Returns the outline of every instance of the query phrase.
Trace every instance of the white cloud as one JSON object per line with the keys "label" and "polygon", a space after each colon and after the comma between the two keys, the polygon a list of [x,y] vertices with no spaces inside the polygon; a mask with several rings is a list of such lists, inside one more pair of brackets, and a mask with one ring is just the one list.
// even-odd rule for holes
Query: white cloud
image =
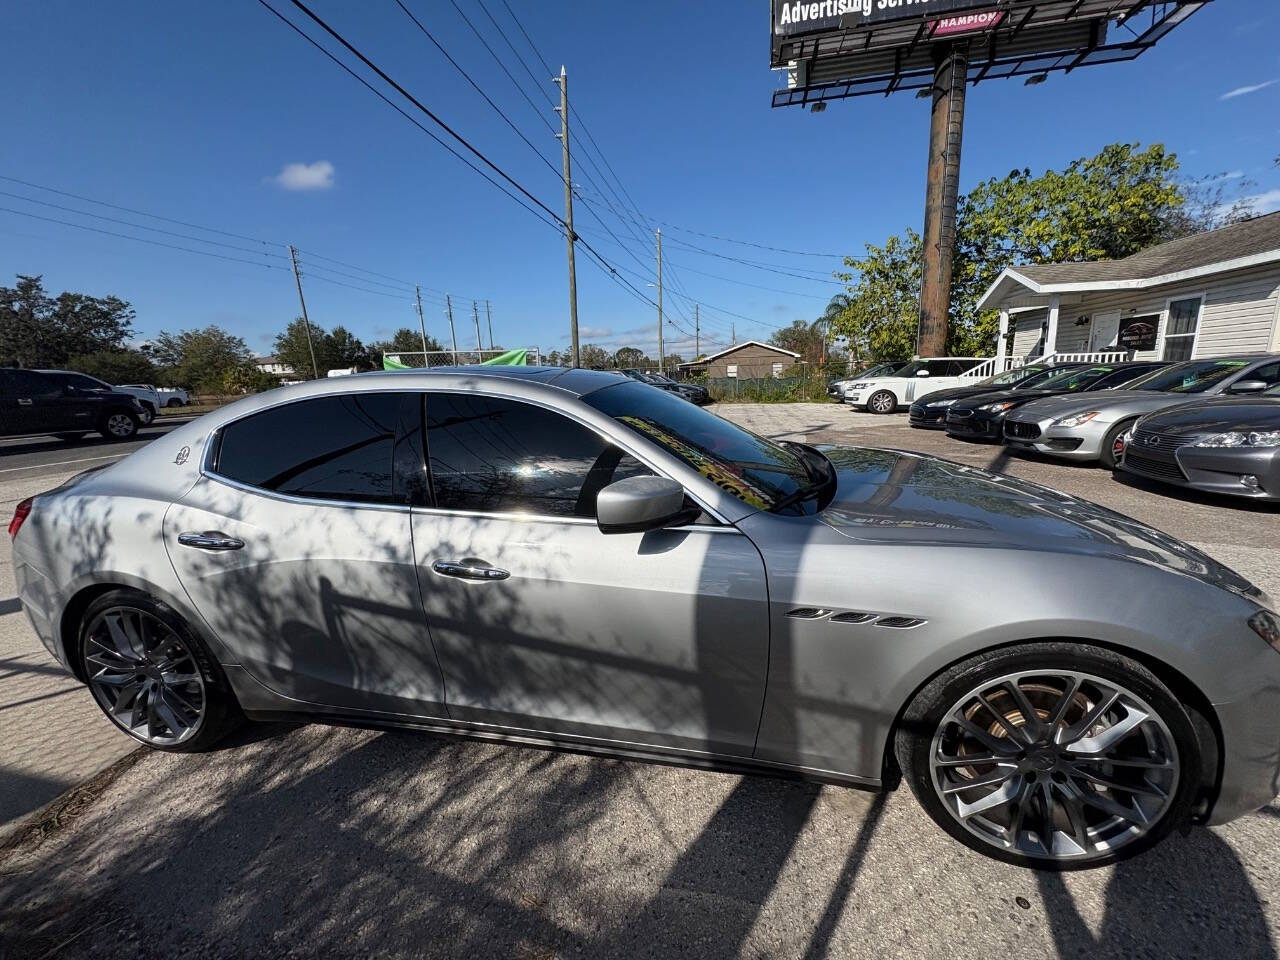
{"label": "white cloud", "polygon": [[[579,338],[602,338],[612,336],[614,332],[612,328],[604,327],[596,327],[585,325],[579,326]],[[569,339],[570,335],[566,334],[563,339]]]}
{"label": "white cloud", "polygon": [[332,163],[323,160],[312,163],[289,163],[284,166],[279,174],[266,179],[284,189],[292,191],[319,190],[329,189],[333,186],[335,169]]}
{"label": "white cloud", "polygon": [[1245,202],[1260,214],[1272,213],[1280,209],[1280,189],[1272,189],[1259,194],[1244,198]]}
{"label": "white cloud", "polygon": [[1258,84],[1242,86],[1229,91],[1221,95],[1219,99],[1224,101],[1230,99],[1250,94],[1261,90],[1280,82],[1280,78],[1276,78]]}

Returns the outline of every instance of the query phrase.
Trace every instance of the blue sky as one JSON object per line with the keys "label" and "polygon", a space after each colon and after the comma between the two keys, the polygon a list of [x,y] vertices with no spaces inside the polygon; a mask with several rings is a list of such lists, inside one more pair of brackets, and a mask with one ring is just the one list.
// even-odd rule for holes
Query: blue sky
{"label": "blue sky", "polygon": [[[568,336],[565,247],[562,237],[478,177],[281,24],[255,0],[207,4],[9,0],[0,78],[6,97],[7,135],[0,146],[0,174],[238,235],[232,237],[154,221],[0,180],[1,207],[253,261],[242,263],[176,251],[0,211],[0,284],[20,273],[44,275],[48,289],[119,295],[135,305],[140,336],[218,322],[261,353],[298,310],[293,280],[280,256],[287,241],[301,248],[312,322],[373,339],[416,321],[408,283],[422,283],[429,333],[447,339],[442,292],[453,294],[460,347],[474,345],[471,298],[490,299],[499,343],[564,349]],[[768,69],[768,23],[763,0],[657,0],[645,3],[508,0],[551,67],[567,64],[573,107],[639,211],[665,227],[669,316],[691,330],[692,307],[676,291],[703,302],[703,348],[726,343],[732,321],[739,339],[767,336],[774,327],[814,316],[838,286],[823,280],[839,260],[770,251],[698,236],[690,231],[811,253],[852,253],[922,219],[928,106],[910,95],[838,101],[822,114],[769,108],[770,92],[782,81]],[[1227,174],[1251,178],[1265,210],[1280,209],[1280,61],[1280,5],[1273,0],[1216,0],[1135,63],[1087,69],[1033,87],[996,81],[970,90],[961,187],[1015,168],[1055,168],[1117,140],[1162,141],[1179,154],[1187,175]],[[545,156],[545,163],[484,103],[392,1],[314,0],[315,10],[558,213],[563,205],[558,144],[543,121],[558,123],[543,90],[535,87],[475,0],[459,4],[541,110],[525,101],[447,0],[405,2]],[[656,311],[623,290],[578,253],[579,316],[584,342],[656,350]],[[609,176],[579,159],[574,180],[626,249],[578,204],[577,230],[642,290],[653,263],[651,237],[613,217],[596,195]],[[14,198],[14,194],[231,245],[221,247],[125,226]],[[486,7],[539,76],[545,73],[498,0]],[[668,326],[668,349],[693,354],[682,333]],[[769,270],[707,255],[690,246],[769,265]]]}

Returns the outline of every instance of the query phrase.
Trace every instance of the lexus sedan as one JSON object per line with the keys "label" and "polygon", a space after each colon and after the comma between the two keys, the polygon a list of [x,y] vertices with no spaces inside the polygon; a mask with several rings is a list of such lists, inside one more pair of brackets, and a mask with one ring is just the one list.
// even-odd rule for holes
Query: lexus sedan
{"label": "lexus sedan", "polygon": [[1190,822],[1221,824],[1272,800],[1280,770],[1280,617],[1261,591],[1196,549],[1104,508],[1027,482],[908,452],[773,442],[623,375],[573,368],[466,368],[357,375],[282,388],[244,399],[177,428],[124,459],[20,503],[9,526],[19,598],[40,638],[122,732],[159,750],[206,750],[246,717],[415,726],[437,733],[881,789],[906,781],[930,816],[957,841],[1004,861],[1046,868],[1094,867],[1134,855]]}
{"label": "lexus sedan", "polygon": [[1010,446],[1060,458],[1081,461],[1100,461],[1103,467],[1114,468],[1124,445],[1124,438],[1140,417],[1196,399],[1214,396],[1257,393],[1280,381],[1280,354],[1254,355],[1183,361],[1157,371],[1123,389],[1039,399],[1007,414],[1004,423],[1004,441]]}
{"label": "lexus sedan", "polygon": [[909,407],[909,426],[925,429],[944,429],[946,416],[949,408],[958,401],[996,390],[1020,390],[1029,389],[1052,376],[1083,365],[1076,363],[1058,365],[1028,364],[984,379],[974,384],[935,391],[924,398],[916,401]]}
{"label": "lexus sedan", "polygon": [[1003,436],[1003,423],[1009,412],[1027,403],[1046,397],[1121,388],[1168,364],[1158,361],[1083,365],[1058,373],[1025,387],[988,392],[972,396],[952,405],[946,413],[944,430],[952,437],[999,442]]}
{"label": "lexus sedan", "polygon": [[1254,396],[1222,397],[1184,404],[1139,420],[1127,441],[1118,466],[1119,471],[1188,488],[1255,499],[1280,500],[1280,384]]}

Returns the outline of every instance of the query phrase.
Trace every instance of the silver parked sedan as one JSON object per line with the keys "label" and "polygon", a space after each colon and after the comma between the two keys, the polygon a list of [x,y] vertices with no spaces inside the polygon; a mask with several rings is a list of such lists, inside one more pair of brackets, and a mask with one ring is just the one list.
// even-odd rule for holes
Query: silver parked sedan
{"label": "silver parked sedan", "polygon": [[1280,355],[1254,355],[1186,361],[1169,366],[1119,389],[1052,397],[1034,401],[1008,414],[1004,422],[1004,439],[1008,445],[1060,458],[1084,461],[1099,460],[1104,467],[1115,467],[1126,436],[1139,417],[1203,397],[1259,392],[1280,381]]}
{"label": "silver parked sedan", "polygon": [[673,396],[614,374],[579,370],[471,368],[320,380],[251,397],[174,430],[122,461],[19,504],[10,528],[20,599],[45,646],[82,681],[120,730],[160,750],[203,750],[248,716],[402,725],[459,735],[882,789],[905,779],[935,821],[962,843],[1005,861],[1047,867],[1094,866],[1135,854],[1186,822],[1223,823],[1271,800],[1280,776],[1280,621],[1271,602],[1245,580],[1189,546],[1101,507],[1025,482],[910,453],[770,442]]}

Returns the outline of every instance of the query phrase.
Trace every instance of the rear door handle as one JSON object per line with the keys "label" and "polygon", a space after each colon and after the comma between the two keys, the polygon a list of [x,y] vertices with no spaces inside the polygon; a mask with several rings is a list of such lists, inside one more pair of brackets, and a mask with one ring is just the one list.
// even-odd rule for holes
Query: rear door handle
{"label": "rear door handle", "polygon": [[185,532],[178,535],[178,542],[183,545],[211,551],[222,551],[237,550],[244,547],[244,541],[215,531],[207,531],[205,532]]}
{"label": "rear door handle", "polygon": [[472,558],[466,558],[460,561],[450,560],[438,560],[432,563],[432,570],[439,575],[463,579],[483,581],[492,580],[504,580],[510,577],[509,571],[491,566],[483,561]]}
{"label": "rear door handle", "polygon": [[32,399],[26,398],[19,398],[17,401],[18,405],[25,406],[31,406],[33,403]]}

